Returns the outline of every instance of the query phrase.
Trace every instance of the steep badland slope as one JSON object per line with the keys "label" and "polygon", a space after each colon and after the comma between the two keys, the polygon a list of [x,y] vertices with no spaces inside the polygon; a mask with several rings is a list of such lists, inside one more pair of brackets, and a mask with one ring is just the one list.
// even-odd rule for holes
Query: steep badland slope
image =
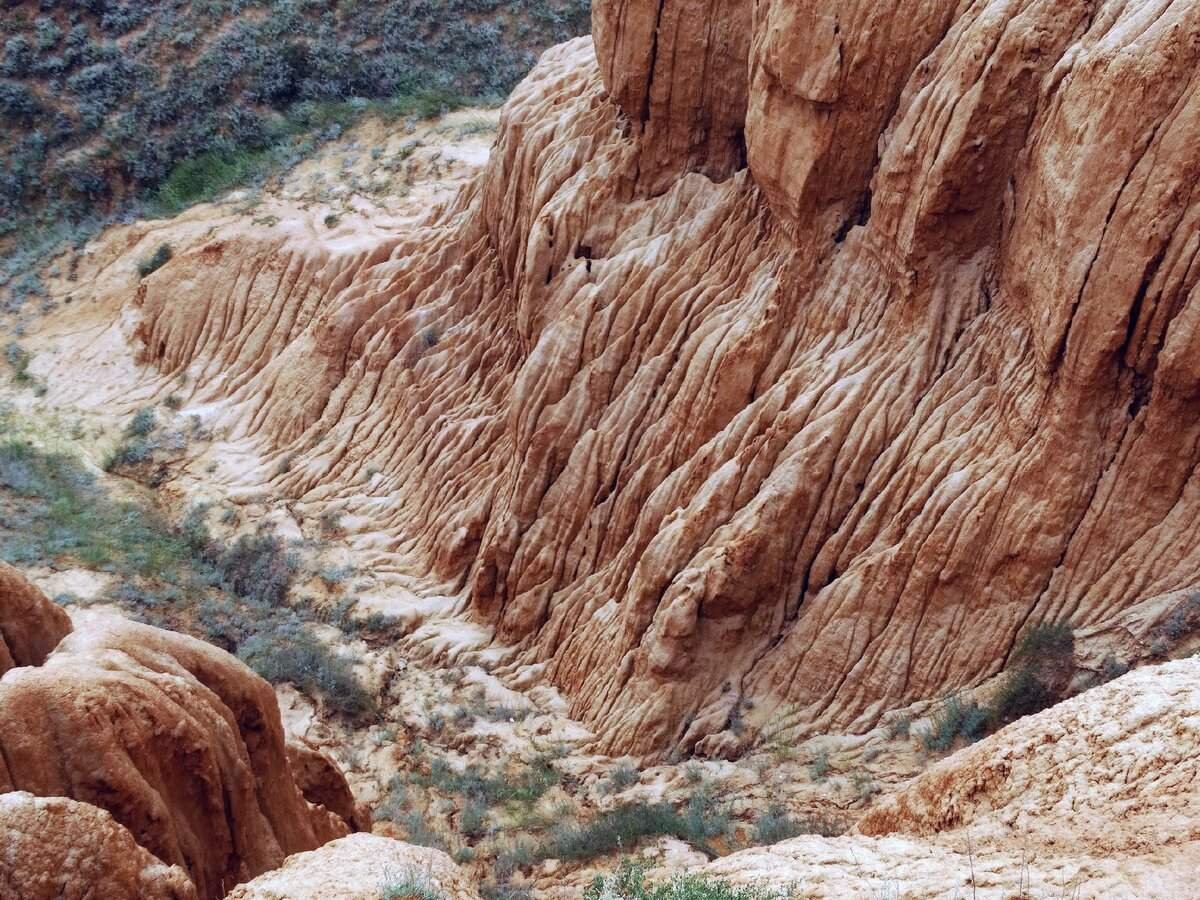
{"label": "steep badland slope", "polygon": [[131,306],[141,347],[169,391],[185,373],[191,405],[218,401],[234,435],[259,439],[280,458],[275,485],[307,501],[344,501],[393,536],[389,549],[529,662],[539,661],[610,750],[721,752],[740,739],[736,725],[782,708],[807,731],[868,728],[888,709],[978,682],[1000,670],[1027,624],[1070,619],[1077,627],[1120,630],[1127,614],[1154,620],[1197,578],[1197,428],[1197,172],[1200,167],[1200,7],[1184,0],[906,0],[898,5],[829,0],[596,3],[594,44],[586,38],[552,49],[511,98],[483,177],[413,228],[337,241],[213,237],[143,280]]}
{"label": "steep badland slope", "polygon": [[[231,655],[194,639],[115,618],[96,620],[67,635],[42,664],[9,669],[0,681],[0,830],[11,835],[10,849],[27,841],[43,846],[37,857],[21,859],[9,854],[0,863],[0,880],[31,879],[55,896],[55,885],[85,897],[89,881],[70,855],[72,835],[99,828],[90,841],[98,854],[118,853],[125,844],[144,848],[109,870],[112,897],[192,895],[178,886],[185,883],[200,898],[220,898],[233,886],[281,864],[287,855],[315,848],[350,832],[350,826],[333,810],[307,800],[328,800],[347,812],[349,792],[336,769],[317,765],[304,778],[305,794],[293,778],[274,690]],[[134,885],[146,871],[158,894],[121,893],[121,878]],[[32,629],[38,610],[28,604],[18,614]],[[76,804],[40,804],[28,796],[77,800]]]}

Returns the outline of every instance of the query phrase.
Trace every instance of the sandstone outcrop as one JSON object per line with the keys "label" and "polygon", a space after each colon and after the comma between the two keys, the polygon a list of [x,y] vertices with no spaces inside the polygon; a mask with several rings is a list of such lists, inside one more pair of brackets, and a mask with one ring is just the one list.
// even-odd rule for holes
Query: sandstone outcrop
{"label": "sandstone outcrop", "polygon": [[177,866],[167,866],[134,841],[134,837],[107,812],[91,805],[60,797],[42,798],[19,792],[0,795],[0,896],[12,900],[196,900],[195,888],[185,872]]}
{"label": "sandstone outcrop", "polygon": [[889,709],[978,683],[1000,671],[1027,625],[1066,619],[1087,629],[1195,583],[1200,566],[1199,295],[1200,5],[1183,0],[773,1],[596,0],[594,36],[552,49],[509,101],[492,155],[480,179],[413,227],[351,241],[250,239],[220,232],[141,282],[135,301],[142,357],[160,370],[164,389],[186,371],[193,402],[219,401],[233,437],[254,438],[290,463],[274,472],[276,486],[312,503],[335,502],[390,532],[392,554],[516,649],[516,662],[539,661],[608,749],[645,753],[729,748],[728,728],[785,706],[803,730],[868,729]]}
{"label": "sandstone outcrop", "polygon": [[49,600],[18,571],[5,563],[0,562],[0,675],[13,667],[41,665],[49,654],[71,630],[70,620],[65,611]]}
{"label": "sandstone outcrop", "polygon": [[778,886],[800,884],[805,897],[857,897],[1068,896],[1090,898],[1184,897],[1195,893],[1194,872],[1200,861],[1200,783],[1194,773],[1200,746],[1200,659],[1192,658],[1137,671],[1014,724],[934,765],[899,793],[885,798],[859,821],[851,835],[830,839],[807,837],[732,855],[703,869],[711,874],[743,882],[762,880]]}
{"label": "sandstone outcrop", "polygon": [[923,837],[968,827],[977,841],[1002,841],[1016,832],[1028,848],[1085,848],[1096,856],[1168,851],[1191,843],[1193,853],[1200,852],[1200,783],[1194,770],[1200,750],[1200,659],[1192,658],[1162,665],[1145,667],[1016,723],[932,766],[901,792],[885,798],[859,821],[855,830],[866,835],[905,834]]}
{"label": "sandstone outcrop", "polygon": [[445,853],[439,850],[411,845],[375,835],[356,834],[332,842],[317,850],[289,857],[282,867],[237,888],[228,895],[229,900],[374,900],[385,895],[388,887],[425,886],[431,895],[450,900],[479,900],[479,895],[469,880]]}
{"label": "sandstone outcrop", "polygon": [[281,864],[288,854],[313,849],[350,831],[346,823],[326,809],[308,804],[290,774],[279,711],[272,688],[234,657],[208,644],[180,635],[114,618],[95,621],[69,635],[40,667],[12,669],[0,679],[0,791],[22,791],[46,798],[65,797],[106,810],[135,842],[163,863],[185,871],[201,900],[216,900],[234,886]]}

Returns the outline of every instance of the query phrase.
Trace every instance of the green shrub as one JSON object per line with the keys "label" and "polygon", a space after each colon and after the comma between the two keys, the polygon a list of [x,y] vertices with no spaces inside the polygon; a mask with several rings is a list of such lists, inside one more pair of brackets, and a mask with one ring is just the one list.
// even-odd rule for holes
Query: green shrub
{"label": "green shrub", "polygon": [[633,766],[627,763],[622,763],[615,768],[608,778],[604,786],[605,793],[619,793],[636,784],[640,781],[640,772]]}
{"label": "green shrub", "polygon": [[253,634],[238,647],[237,655],[261,676],[272,683],[290,682],[303,691],[321,695],[333,709],[351,716],[360,716],[373,711],[374,702],[357,678],[350,663],[317,639],[300,622],[286,622],[269,631]]}
{"label": "green shrub", "polygon": [[104,467],[107,472],[116,472],[122,469],[140,465],[152,461],[154,454],[160,443],[158,439],[150,437],[158,426],[156,415],[153,409],[148,407],[140,410],[134,415],[124,429],[122,442],[115,447],[105,460]]}
{"label": "green shrub", "polygon": [[433,787],[447,794],[459,794],[478,801],[486,807],[515,802],[531,806],[552,787],[560,782],[562,776],[547,757],[541,756],[516,771],[487,772],[472,764],[460,773],[440,757],[433,760],[429,775],[413,774],[412,781],[420,786]]}
{"label": "green shrub", "polygon": [[528,841],[522,839],[518,839],[500,850],[496,857],[493,868],[493,873],[497,881],[502,884],[507,883],[517,871],[530,865],[537,860],[536,851]]}
{"label": "green shrub", "polygon": [[214,564],[226,588],[238,596],[256,603],[271,606],[280,606],[285,603],[299,567],[299,561],[295,555],[285,551],[282,541],[274,533],[260,531],[252,535],[242,535],[232,544],[215,556]]}
{"label": "green shrub", "polygon": [[990,718],[989,711],[981,707],[973,700],[965,703],[957,694],[946,699],[939,711],[932,719],[930,724],[920,735],[922,742],[928,751],[945,751],[951,749],[960,738],[970,743],[985,735]]}
{"label": "green shrub", "polygon": [[827,777],[831,767],[829,752],[827,748],[821,748],[815,754],[809,765],[809,773],[811,778],[815,781],[824,781]]}
{"label": "green shrub", "polygon": [[1019,718],[1039,712],[1064,699],[1074,670],[1074,631],[1068,622],[1038,624],[1027,630],[1018,643],[1013,655],[1014,664],[1007,672],[992,699],[988,711],[989,727],[993,730]]}
{"label": "green shrub", "polygon": [[1074,634],[1070,624],[1066,622],[1058,623],[1043,623],[1033,626],[1024,633],[1017,646],[1014,656],[1018,661],[1034,664],[1041,664],[1049,660],[1072,656],[1074,648]]}
{"label": "green shrub", "polygon": [[150,434],[157,425],[156,415],[153,408],[144,408],[135,413],[126,427],[125,434],[131,437],[144,437]]}
{"label": "green shrub", "polygon": [[631,849],[644,837],[667,835],[682,836],[685,831],[683,820],[671,805],[664,803],[627,803],[602,813],[588,823],[563,823],[554,828],[548,841],[538,848],[537,857],[546,859],[585,860],[604,855],[618,849]]}
{"label": "green shrub", "polygon": [[1006,673],[992,698],[989,714],[989,722],[993,729],[1025,716],[1033,714],[1047,708],[1055,702],[1055,696],[1032,667],[1023,665]]}
{"label": "green shrub", "polygon": [[727,808],[717,800],[710,785],[706,784],[702,785],[689,796],[683,811],[684,837],[689,840],[702,846],[707,839],[724,835],[729,828],[729,816]]}
{"label": "green shrub", "polygon": [[31,360],[30,354],[16,342],[9,342],[5,348],[5,359],[12,371],[14,381],[19,384],[28,384],[33,380],[28,370]]}
{"label": "green shrub", "polygon": [[470,799],[463,806],[459,814],[458,831],[468,837],[480,837],[486,833],[487,829],[488,814],[486,806],[480,801],[475,799]]}
{"label": "green shrub", "polygon": [[773,804],[757,819],[752,842],[756,845],[768,845],[800,835],[812,834],[828,837],[839,836],[845,832],[845,825],[824,814],[812,814],[800,817],[793,817],[782,804]]}
{"label": "green shrub", "polygon": [[140,277],[145,278],[162,267],[172,258],[173,252],[169,244],[163,243],[158,246],[152,254],[139,262],[137,267]]}
{"label": "green shrub", "polygon": [[912,719],[910,715],[906,713],[894,719],[888,727],[888,736],[892,739],[908,739],[910,734]]}

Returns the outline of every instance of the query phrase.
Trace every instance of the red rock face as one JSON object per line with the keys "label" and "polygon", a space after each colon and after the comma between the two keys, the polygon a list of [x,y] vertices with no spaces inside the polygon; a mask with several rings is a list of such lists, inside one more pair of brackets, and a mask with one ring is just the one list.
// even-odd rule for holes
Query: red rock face
{"label": "red rock face", "polygon": [[41,665],[50,653],[71,630],[70,620],[66,613],[47,598],[15,569],[0,561],[0,675],[13,667]]}
{"label": "red rock face", "polygon": [[197,900],[194,885],[181,868],[165,865],[134,841],[133,837],[104,810],[62,797],[42,798],[19,792],[0,794],[0,843],[5,852],[0,861],[0,896],[17,900]]}
{"label": "red rock face", "polygon": [[[229,654],[191,638],[116,619],[72,633],[40,667],[12,669],[0,682],[0,792],[21,791],[41,797],[70,798],[109,812],[122,832],[154,858],[185,873],[199,898],[220,898],[235,885],[280,865],[287,855],[317,847],[350,831],[338,816],[306,802],[290,773],[277,704],[272,688]],[[5,877],[17,877],[0,861]]]}
{"label": "red rock face", "polygon": [[344,497],[393,533],[404,561],[467,596],[472,614],[545,668],[610,750],[650,752],[727,747],[732,724],[786,706],[811,730],[870,727],[886,709],[977,682],[1001,669],[1023,627],[1045,620],[1096,626],[1197,579],[1200,511],[1198,231],[1200,5],[1180,0],[983,0],[975,3],[790,0],[640,3],[596,3],[597,58],[586,39],[551,51],[508,103],[495,151],[481,180],[420,227],[350,253],[312,245],[219,242],[175,259],[139,294],[146,358],[171,376],[187,367],[239,403],[239,433],[265,436],[296,459],[278,485],[311,498]]}
{"label": "red rock face", "polygon": [[748,0],[619,0],[594,3],[594,38],[603,77],[611,99],[621,107],[639,138],[638,185],[651,193],[665,192],[680,175],[694,171],[720,181],[745,165],[744,129],[747,99],[747,70],[753,4]]}

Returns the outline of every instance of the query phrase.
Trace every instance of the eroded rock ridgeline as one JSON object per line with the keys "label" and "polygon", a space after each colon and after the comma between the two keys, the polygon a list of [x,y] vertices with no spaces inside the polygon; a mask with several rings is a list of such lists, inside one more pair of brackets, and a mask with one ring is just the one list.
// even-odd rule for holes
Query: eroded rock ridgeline
{"label": "eroded rock ridgeline", "polygon": [[[312,849],[369,824],[369,816],[354,809],[352,797],[336,767],[304,748],[294,752],[306,763],[303,780],[311,801],[293,778],[274,689],[232,656],[195,639],[116,618],[101,618],[65,635],[50,653],[38,633],[54,606],[21,578],[26,594],[0,594],[0,620],[13,657],[32,661],[4,673],[0,686],[0,834],[15,852],[0,858],[0,885],[21,883],[11,897],[67,896],[220,898],[238,884],[279,866],[288,855]],[[15,585],[20,577],[0,563],[2,583]],[[76,859],[78,846],[94,849],[95,860]],[[37,635],[24,643],[10,639],[13,634]],[[24,857],[18,850],[26,845],[40,849]],[[24,632],[7,626],[22,621]],[[106,877],[94,884],[94,871]]]}
{"label": "eroded rock ridgeline", "polygon": [[867,728],[890,708],[976,682],[1001,670],[1021,629],[1040,620],[1106,625],[1196,581],[1200,492],[1192,472],[1200,458],[1196,177],[1200,168],[1200,7],[1185,0],[981,0],[977,2],[830,0],[599,2],[594,36],[549,51],[508,103],[490,164],[477,182],[414,230],[352,245],[215,240],[177,258],[144,282],[137,296],[145,358],[171,377],[190,370],[197,399],[233,398],[239,434],[261,436],[292,461],[279,485],[308,499],[350,498],[394,535],[394,548],[464,599],[471,613],[545,668],[610,750],[726,752],[737,739],[727,726],[785,706],[808,729]]}

